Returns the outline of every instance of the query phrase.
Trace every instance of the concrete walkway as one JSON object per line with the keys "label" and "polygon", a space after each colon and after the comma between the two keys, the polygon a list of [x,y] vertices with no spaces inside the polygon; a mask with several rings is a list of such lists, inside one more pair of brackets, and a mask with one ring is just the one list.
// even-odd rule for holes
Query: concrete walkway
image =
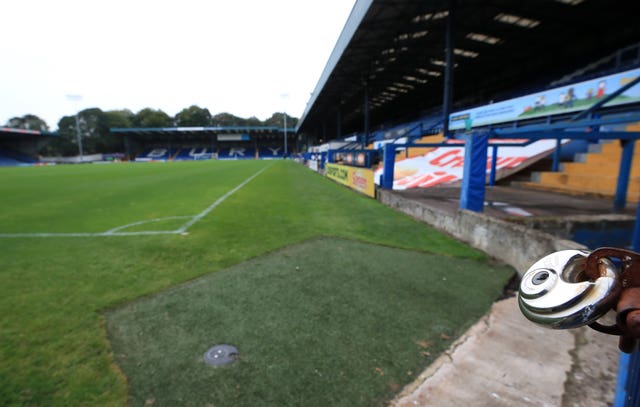
{"label": "concrete walkway", "polygon": [[[485,188],[485,207],[482,214],[495,218],[504,219],[526,217],[561,217],[581,215],[613,215],[613,200],[599,197],[571,195],[548,191],[537,190],[519,187],[501,186],[494,186]],[[430,207],[453,213],[457,211],[460,205],[460,187],[436,187],[432,188],[412,189],[401,191],[393,191],[395,195],[411,200],[422,202]],[[625,209],[616,213],[635,216],[636,204],[630,203]]]}
{"label": "concrete walkway", "polygon": [[415,382],[405,388],[391,404],[395,407],[424,406],[464,406],[469,407],[492,406],[561,406],[604,407],[613,404],[618,355],[616,338],[598,333],[587,328],[570,331],[564,330],[550,330],[536,326],[524,318],[518,309],[516,297],[495,303],[490,313],[471,328],[444,354],[425,370]]}

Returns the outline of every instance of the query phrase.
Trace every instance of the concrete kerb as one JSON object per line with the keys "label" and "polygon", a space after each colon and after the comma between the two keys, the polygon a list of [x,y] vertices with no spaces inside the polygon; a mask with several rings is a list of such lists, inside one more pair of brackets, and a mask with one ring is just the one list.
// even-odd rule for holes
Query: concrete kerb
{"label": "concrete kerb", "polygon": [[536,261],[548,254],[562,249],[587,249],[584,245],[568,240],[560,239],[547,233],[518,224],[487,216],[483,214],[465,210],[458,210],[452,213],[428,206],[418,201],[413,201],[384,190],[377,190],[377,199],[384,204],[405,213],[438,229],[514,267],[520,276]]}
{"label": "concrete kerb", "polygon": [[560,406],[565,390],[565,383],[571,370],[572,361],[570,353],[574,346],[573,335],[567,331],[550,331],[532,325],[533,329],[521,329],[527,322],[517,310],[514,297],[495,303],[490,313],[468,330],[454,345],[423,372],[416,381],[405,388],[389,405],[396,407],[433,406]]}

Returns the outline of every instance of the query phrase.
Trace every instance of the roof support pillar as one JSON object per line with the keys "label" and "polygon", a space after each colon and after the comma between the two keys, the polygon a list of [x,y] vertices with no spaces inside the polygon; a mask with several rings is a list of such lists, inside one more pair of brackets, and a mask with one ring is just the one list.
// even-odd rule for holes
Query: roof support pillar
{"label": "roof support pillar", "polygon": [[368,84],[365,80],[364,87],[364,104],[363,108],[364,116],[364,134],[361,140],[361,145],[363,149],[366,147],[366,143],[369,138],[369,93]]}
{"label": "roof support pillar", "polygon": [[635,142],[631,140],[620,140],[622,150],[620,164],[614,203],[614,211],[618,212],[624,209],[626,205],[627,193],[630,178]]}
{"label": "roof support pillar", "polygon": [[445,54],[446,63],[444,75],[443,111],[443,133],[446,138],[448,136],[449,128],[449,117],[451,110],[454,79],[454,37],[456,4],[456,0],[449,0],[449,13],[447,18],[446,35],[446,45]]}
{"label": "roof support pillar", "polygon": [[558,138],[557,140],[556,138],[556,147],[553,154],[552,172],[558,172],[560,163],[562,144],[562,139]]}
{"label": "roof support pillar", "polygon": [[326,123],[324,120],[322,123],[321,133],[323,142],[329,141],[327,139],[327,134]]}
{"label": "roof support pillar", "polygon": [[490,169],[490,180],[489,185],[491,186],[495,186],[496,182],[497,165],[498,155],[498,145],[493,145],[492,148],[491,171]]}
{"label": "roof support pillar", "polygon": [[336,138],[338,138],[338,139],[342,137],[342,122],[341,113],[340,109],[337,110],[336,121],[337,121],[336,126]]}

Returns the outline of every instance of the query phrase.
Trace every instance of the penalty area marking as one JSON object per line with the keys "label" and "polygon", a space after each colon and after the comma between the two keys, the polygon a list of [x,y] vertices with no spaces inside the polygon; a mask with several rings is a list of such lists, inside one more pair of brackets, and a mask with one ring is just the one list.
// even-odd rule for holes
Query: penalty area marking
{"label": "penalty area marking", "polygon": [[[105,232],[53,233],[0,233],[0,238],[58,237],[97,237],[120,236],[170,235],[175,234],[187,235],[188,229],[207,215],[214,209],[235,193],[270,167],[270,165],[255,173],[218,199],[202,211],[194,216],[189,215],[181,216],[176,216],[140,221],[113,228]],[[159,222],[169,220],[175,220],[178,219],[190,219],[179,228],[175,230],[139,231],[127,232],[123,230],[128,228],[145,224]]]}
{"label": "penalty area marking", "polygon": [[228,198],[247,184],[271,166],[269,166],[262,169],[253,175],[248,178],[240,184],[214,202],[208,207],[200,213],[195,216],[190,220],[180,227],[176,232],[180,233],[184,232],[194,224],[199,221]]}
{"label": "penalty area marking", "polygon": [[192,216],[175,216],[171,217],[159,218],[149,220],[141,221],[136,222],[114,228],[104,233],[106,235],[112,235],[116,234],[121,230],[136,226],[142,225],[143,224],[159,222],[169,220],[192,218]]}

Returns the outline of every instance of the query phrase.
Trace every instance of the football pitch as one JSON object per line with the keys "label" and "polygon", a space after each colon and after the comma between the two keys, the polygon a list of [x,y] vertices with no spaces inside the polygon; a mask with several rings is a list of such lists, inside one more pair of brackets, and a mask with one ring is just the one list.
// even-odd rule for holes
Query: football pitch
{"label": "football pitch", "polygon": [[[250,160],[9,168],[0,169],[0,405],[196,405],[384,405],[487,310],[514,270],[490,263],[483,254],[412,219],[330,181],[294,162]],[[239,347],[240,357],[233,365],[211,368],[201,360],[208,347],[224,342]]]}

